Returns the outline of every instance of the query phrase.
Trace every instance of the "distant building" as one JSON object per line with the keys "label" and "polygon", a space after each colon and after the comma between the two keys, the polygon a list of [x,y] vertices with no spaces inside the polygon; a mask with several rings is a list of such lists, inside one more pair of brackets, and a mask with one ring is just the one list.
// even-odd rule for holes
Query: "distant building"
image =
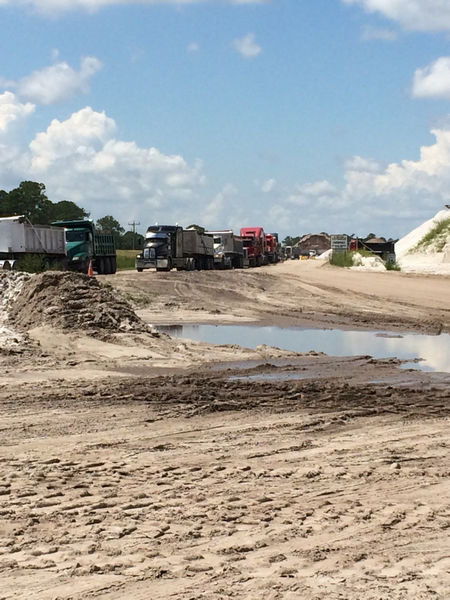
{"label": "distant building", "polygon": [[330,237],[327,233],[321,232],[323,233],[311,233],[303,236],[295,246],[300,254],[308,254],[312,251],[319,255],[331,248],[331,242]]}

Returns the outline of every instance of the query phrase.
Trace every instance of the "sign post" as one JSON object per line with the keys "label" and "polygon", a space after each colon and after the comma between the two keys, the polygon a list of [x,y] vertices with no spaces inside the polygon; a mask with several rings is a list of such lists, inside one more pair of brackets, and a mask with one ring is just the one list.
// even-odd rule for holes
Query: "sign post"
{"label": "sign post", "polygon": [[345,234],[333,234],[330,236],[331,242],[331,249],[335,252],[346,252],[348,249],[348,236]]}

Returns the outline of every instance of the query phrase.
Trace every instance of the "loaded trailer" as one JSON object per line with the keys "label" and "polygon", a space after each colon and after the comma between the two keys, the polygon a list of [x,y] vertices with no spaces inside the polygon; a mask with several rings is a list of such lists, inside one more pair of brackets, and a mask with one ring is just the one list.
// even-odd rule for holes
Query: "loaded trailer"
{"label": "loaded trailer", "polygon": [[47,225],[32,225],[25,216],[0,217],[0,269],[10,270],[23,266],[27,263],[34,262],[33,266],[38,270],[48,268],[67,268],[67,256],[64,232],[61,228]]}
{"label": "loaded trailer", "polygon": [[93,221],[89,220],[74,220],[70,221],[60,221],[51,223],[65,233],[65,240],[67,252],[67,268],[84,273],[88,273],[89,265],[100,274],[115,274],[117,266],[116,251],[114,236],[108,233],[104,233],[97,230]]}
{"label": "loaded trailer", "polygon": [[214,253],[213,240],[210,236],[200,234],[196,229],[184,229],[180,226],[164,225],[149,226],[146,233],[143,250],[136,258],[136,271],[141,272],[145,269],[154,268],[158,271],[170,271],[174,268],[187,271],[209,269],[214,269]]}
{"label": "loaded trailer", "polygon": [[242,237],[234,235],[233,230],[220,230],[218,231],[205,231],[205,235],[209,236],[213,239],[214,249],[214,265],[216,269],[221,269],[242,268],[245,266],[243,241]]}

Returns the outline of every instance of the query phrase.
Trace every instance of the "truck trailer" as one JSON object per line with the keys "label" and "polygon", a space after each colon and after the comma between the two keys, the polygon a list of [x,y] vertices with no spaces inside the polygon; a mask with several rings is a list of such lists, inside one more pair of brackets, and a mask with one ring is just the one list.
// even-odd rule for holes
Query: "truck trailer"
{"label": "truck trailer", "polygon": [[47,225],[32,225],[25,216],[0,217],[0,269],[10,270],[21,266],[27,259],[35,260],[41,263],[35,265],[39,270],[52,267],[67,268],[67,257],[64,231],[60,228]]}
{"label": "truck trailer", "polygon": [[266,251],[266,239],[263,227],[245,227],[240,230],[241,237],[243,238],[244,249],[245,247],[248,252],[249,267],[258,267],[268,262]]}
{"label": "truck trailer", "polygon": [[136,258],[136,271],[141,272],[145,269],[154,268],[158,271],[170,271],[174,268],[187,271],[209,269],[214,269],[214,251],[213,240],[210,236],[200,234],[194,229],[184,229],[180,226],[164,225],[148,226],[145,238],[143,250]]}
{"label": "truck trailer", "polygon": [[209,236],[213,239],[214,249],[214,265],[216,269],[244,268],[244,258],[243,239],[239,236],[234,235],[233,230],[219,230],[217,231],[205,231],[205,235]]}
{"label": "truck trailer", "polygon": [[67,268],[73,270],[84,273],[88,273],[89,266],[90,262],[99,275],[116,273],[117,264],[115,242],[112,234],[103,233],[97,230],[92,220],[75,220],[71,221],[60,221],[51,223],[65,233],[65,241],[67,253]]}

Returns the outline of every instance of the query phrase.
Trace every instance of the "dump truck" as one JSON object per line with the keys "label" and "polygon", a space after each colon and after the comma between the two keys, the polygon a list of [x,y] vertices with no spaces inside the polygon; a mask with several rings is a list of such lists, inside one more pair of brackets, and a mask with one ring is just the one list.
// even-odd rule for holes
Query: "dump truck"
{"label": "dump truck", "polygon": [[216,269],[244,268],[244,256],[243,241],[241,237],[234,235],[233,230],[219,230],[217,231],[205,231],[205,235],[209,236],[213,239],[214,249],[214,265]]}
{"label": "dump truck", "polygon": [[177,225],[154,225],[148,227],[145,237],[143,251],[136,257],[136,271],[141,272],[145,269],[154,268],[158,271],[170,271],[174,268],[187,271],[209,269],[214,269],[214,249],[213,240],[210,236],[201,234],[195,229],[185,229]]}
{"label": "dump truck", "polygon": [[113,235],[108,233],[104,233],[97,230],[93,221],[89,220],[74,220],[70,221],[58,221],[51,224],[58,228],[64,228],[67,257],[67,268],[76,271],[84,273],[88,273],[89,265],[92,264],[92,268],[100,275],[113,274],[116,272],[117,264],[115,242]]}
{"label": "dump truck", "polygon": [[278,233],[267,233],[266,236],[266,252],[267,258],[269,263],[278,263],[281,259],[280,245],[278,241]]}
{"label": "dump truck", "polygon": [[37,270],[48,268],[67,268],[67,257],[64,233],[60,228],[47,225],[33,225],[25,216],[0,217],[0,268],[7,270],[15,269],[28,262]]}
{"label": "dump truck", "polygon": [[266,239],[263,227],[245,227],[240,229],[240,234],[243,239],[244,248],[246,248],[248,252],[249,267],[257,267],[267,263],[268,261],[266,253]]}

